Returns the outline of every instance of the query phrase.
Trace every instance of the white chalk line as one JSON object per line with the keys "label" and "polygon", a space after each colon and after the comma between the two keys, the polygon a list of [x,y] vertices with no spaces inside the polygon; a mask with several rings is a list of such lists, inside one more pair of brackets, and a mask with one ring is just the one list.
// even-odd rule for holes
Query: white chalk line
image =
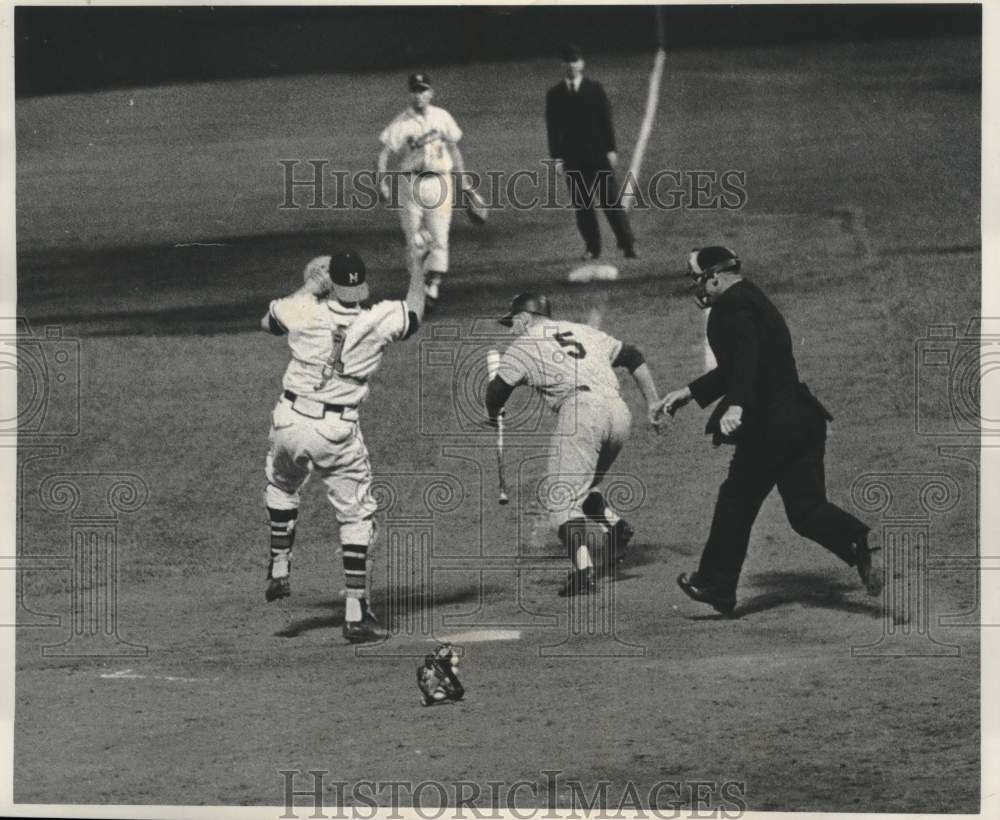
{"label": "white chalk line", "polygon": [[[661,80],[666,54],[662,46],[656,53],[648,87],[644,116],[630,166],[626,183],[630,184],[633,180],[637,183],[644,156],[655,118],[659,97]],[[627,210],[633,206],[636,200],[635,195],[631,187],[622,200],[623,207]]]}
{"label": "white chalk line", "polygon": [[181,682],[186,683],[201,682],[205,682],[210,679],[187,678],[182,676],[160,675],[147,675],[135,672],[130,668],[110,673],[104,673],[100,674],[100,678],[110,680],[160,680],[172,682]]}
{"label": "white chalk line", "polygon": [[441,642],[456,644],[497,641],[520,640],[522,631],[513,629],[479,629],[439,637]]}

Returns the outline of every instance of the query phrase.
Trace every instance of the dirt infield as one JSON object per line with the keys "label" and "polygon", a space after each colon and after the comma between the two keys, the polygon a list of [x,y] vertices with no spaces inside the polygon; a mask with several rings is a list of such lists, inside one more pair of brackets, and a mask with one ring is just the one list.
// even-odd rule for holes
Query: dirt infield
{"label": "dirt infield", "polygon": [[[922,370],[917,354],[930,324],[964,327],[979,311],[979,43],[970,39],[684,54],[668,60],[660,116],[645,168],[746,169],[749,200],[743,211],[637,211],[641,258],[616,284],[572,286],[561,281],[580,248],[569,212],[500,212],[484,232],[457,224],[444,303],[414,341],[389,352],[362,416],[382,503],[374,602],[395,631],[391,641],[357,654],[340,637],[342,581],[332,513],[316,486],[305,492],[289,601],[265,606],[266,523],[260,500],[267,425],[287,354],[281,342],[254,331],[269,299],[294,287],[302,264],[332,242],[351,242],[367,256],[377,295],[402,295],[401,239],[393,214],[281,210],[280,158],[334,157],[347,168],[371,167],[378,127],[406,102],[396,75],[310,77],[24,100],[17,103],[19,307],[37,337],[56,325],[80,368],[48,396],[50,429],[20,439],[20,578],[14,795],[16,802],[283,805],[286,773],[325,772],[324,800],[363,804],[366,797],[338,783],[402,781],[399,803],[411,804],[414,783],[474,786],[489,808],[492,779],[521,806],[571,806],[606,782],[609,808],[660,791],[662,801],[694,806],[694,783],[709,784],[713,805],[760,810],[973,812],[979,810],[978,453],[942,406],[917,406],[914,388],[949,376]],[[673,578],[694,567],[729,454],[700,435],[705,416],[689,408],[662,438],[642,426],[641,397],[625,387],[635,424],[613,480],[638,534],[626,565],[603,578],[592,609],[579,611],[554,594],[566,566],[534,499],[551,418],[509,436],[512,505],[497,507],[492,439],[472,426],[463,363],[494,338],[490,319],[527,283],[546,288],[561,316],[599,324],[643,348],[662,392],[701,372],[703,318],[676,278],[688,249],[715,239],[733,245],[788,317],[802,375],[837,415],[827,453],[830,495],[890,538],[913,539],[928,564],[899,566],[885,603],[866,597],[855,574],[790,531],[777,498],[768,501],[756,526],[733,620],[683,598]],[[516,86],[498,84],[492,65],[439,70],[439,96],[464,127],[470,166],[513,169],[537,162],[545,147],[540,108],[553,66],[523,63]],[[432,639],[462,635],[464,703],[421,709],[413,671]],[[648,57],[591,61],[614,101],[622,146],[630,145],[640,117]],[[73,572],[72,545],[90,537],[114,553],[113,602],[98,597],[109,585]],[[22,407],[34,401],[20,378]]]}

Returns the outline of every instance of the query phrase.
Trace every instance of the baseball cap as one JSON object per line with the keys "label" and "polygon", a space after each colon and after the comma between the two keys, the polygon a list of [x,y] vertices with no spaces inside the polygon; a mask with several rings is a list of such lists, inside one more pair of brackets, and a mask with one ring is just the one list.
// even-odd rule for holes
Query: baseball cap
{"label": "baseball cap", "polygon": [[568,44],[563,47],[561,54],[561,59],[565,62],[575,62],[582,59],[583,57],[582,49],[577,45],[573,44]]}
{"label": "baseball cap", "polygon": [[361,302],[368,298],[369,290],[366,280],[366,268],[364,262],[358,253],[353,250],[345,250],[331,255],[329,266],[330,277],[335,295],[341,302]]}
{"label": "baseball cap", "polygon": [[431,80],[428,74],[420,72],[409,74],[408,82],[409,90],[413,92],[429,88],[431,88]]}

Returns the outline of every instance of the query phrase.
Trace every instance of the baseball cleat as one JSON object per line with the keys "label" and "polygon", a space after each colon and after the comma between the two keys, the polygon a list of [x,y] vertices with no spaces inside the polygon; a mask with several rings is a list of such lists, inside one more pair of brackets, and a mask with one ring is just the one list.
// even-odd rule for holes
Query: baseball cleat
{"label": "baseball cleat", "polygon": [[620,564],[625,560],[627,547],[630,542],[635,535],[635,531],[627,521],[623,519],[619,519],[610,530],[610,549],[612,560],[616,563]]}
{"label": "baseball cleat", "polygon": [[265,601],[271,602],[290,596],[290,561],[287,555],[276,557],[271,557],[269,564],[267,578],[268,583],[265,592]]}
{"label": "baseball cleat", "polygon": [[868,532],[864,531],[855,543],[856,555],[856,566],[860,578],[870,596],[875,597],[881,595],[884,579],[884,574],[881,551],[881,547],[871,547],[868,542]]}
{"label": "baseball cleat", "polygon": [[638,254],[634,246],[630,246],[624,250],[624,258],[629,259],[638,259]]}
{"label": "baseball cleat", "polygon": [[290,595],[290,580],[288,576],[281,578],[269,578],[265,593],[265,601],[270,602],[291,596]]}
{"label": "baseball cleat", "polygon": [[589,567],[583,570],[578,569],[570,572],[563,586],[557,594],[561,597],[571,597],[579,595],[588,595],[596,593],[596,581],[593,569]]}
{"label": "baseball cleat", "polygon": [[382,641],[388,639],[388,631],[380,625],[376,617],[369,607],[367,600],[362,599],[362,606],[363,615],[361,621],[345,621],[342,630],[343,637],[350,643],[366,643]]}
{"label": "baseball cleat", "polygon": [[683,572],[677,579],[678,585],[687,596],[696,601],[708,604],[721,614],[728,615],[732,613],[736,604],[736,598],[734,593],[726,593],[716,588],[702,584],[696,572],[689,575]]}
{"label": "baseball cleat", "polygon": [[593,251],[588,249],[582,254],[581,259],[583,261],[589,261],[596,260],[600,258],[600,251]]}
{"label": "baseball cleat", "polygon": [[431,307],[435,306],[439,298],[440,294],[441,277],[437,275],[429,275],[425,277],[425,298],[427,307]]}

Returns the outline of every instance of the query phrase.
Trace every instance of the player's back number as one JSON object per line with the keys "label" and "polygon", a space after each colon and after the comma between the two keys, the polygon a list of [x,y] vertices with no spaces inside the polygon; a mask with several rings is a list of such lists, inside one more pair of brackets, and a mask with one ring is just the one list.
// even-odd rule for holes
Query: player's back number
{"label": "player's back number", "polygon": [[582,359],[586,356],[586,352],[583,346],[578,340],[574,339],[572,331],[566,331],[553,334],[560,346],[567,348],[567,355],[578,360]]}

